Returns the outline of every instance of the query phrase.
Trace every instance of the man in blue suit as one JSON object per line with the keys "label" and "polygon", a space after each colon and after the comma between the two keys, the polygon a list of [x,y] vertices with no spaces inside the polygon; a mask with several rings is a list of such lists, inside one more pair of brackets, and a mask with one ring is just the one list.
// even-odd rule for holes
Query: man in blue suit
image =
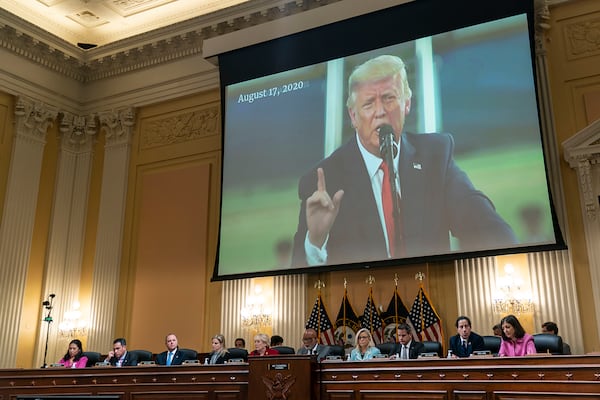
{"label": "man in blue suit", "polygon": [[460,357],[458,358],[468,357],[475,351],[480,351],[485,350],[483,338],[471,330],[471,322],[469,318],[465,316],[459,316],[456,321],[457,334],[451,337],[449,341],[449,350],[451,350],[454,358]]}
{"label": "man in blue suit", "polygon": [[[455,163],[453,158],[454,140],[449,134],[415,134],[403,133],[404,123],[411,106],[411,90],[408,84],[404,62],[397,56],[383,55],[370,60],[357,67],[349,78],[347,107],[356,135],[300,179],[299,196],[302,201],[297,231],[294,240],[293,265],[298,266],[330,265],[450,253],[450,234],[458,239],[461,251],[472,251],[508,247],[517,243],[511,228],[496,212],[491,200],[481,192],[475,189],[468,177]],[[392,165],[396,176],[393,198],[400,198],[398,212],[391,224],[385,214],[386,195],[382,194],[385,184],[379,133],[384,125],[393,131],[394,150]]]}
{"label": "man in blue suit", "polygon": [[169,366],[174,365],[180,365],[186,360],[195,358],[191,354],[187,354],[180,350],[178,344],[178,340],[175,334],[169,333],[165,338],[165,345],[167,350],[161,353],[157,354],[156,359],[156,364],[161,365],[165,365]]}

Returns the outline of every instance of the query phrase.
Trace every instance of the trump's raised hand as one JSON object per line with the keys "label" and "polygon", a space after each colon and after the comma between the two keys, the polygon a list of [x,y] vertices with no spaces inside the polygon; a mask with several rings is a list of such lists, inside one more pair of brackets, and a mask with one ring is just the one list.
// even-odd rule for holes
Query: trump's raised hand
{"label": "trump's raised hand", "polygon": [[309,241],[315,246],[322,247],[336,219],[344,192],[343,190],[338,190],[331,198],[326,189],[326,182],[324,172],[322,168],[317,168],[317,190],[306,200],[306,213]]}

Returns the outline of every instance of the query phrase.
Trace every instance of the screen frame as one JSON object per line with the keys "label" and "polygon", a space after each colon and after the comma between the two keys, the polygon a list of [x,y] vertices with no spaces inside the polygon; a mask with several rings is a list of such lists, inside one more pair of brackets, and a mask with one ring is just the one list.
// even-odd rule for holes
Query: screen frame
{"label": "screen frame", "polygon": [[[264,276],[324,272],[341,270],[418,264],[425,262],[436,262],[497,255],[567,249],[557,218],[549,180],[547,152],[542,128],[538,82],[535,66],[535,17],[533,0],[511,0],[483,4],[476,0],[460,0],[451,2],[435,0],[419,0],[366,14],[227,52],[218,55],[221,84],[222,141],[223,157],[225,161],[225,89],[231,84],[358,53],[448,31],[525,13],[527,17],[533,78],[535,85],[538,116],[544,160],[545,172],[555,243],[488,250],[451,253],[345,264],[318,266],[229,274],[220,274],[218,269],[221,234],[221,219],[219,219],[218,241],[212,281]],[[259,60],[272,60],[272,62],[244,63],[245,68],[238,68],[242,60]],[[399,26],[398,20],[403,22],[401,32],[390,33],[389,26]],[[360,32],[360,35],[349,36],[347,32]],[[223,166],[222,162],[221,185],[223,189]],[[220,207],[222,211],[223,197],[221,191]],[[370,27],[362,32],[359,28],[365,26]]]}

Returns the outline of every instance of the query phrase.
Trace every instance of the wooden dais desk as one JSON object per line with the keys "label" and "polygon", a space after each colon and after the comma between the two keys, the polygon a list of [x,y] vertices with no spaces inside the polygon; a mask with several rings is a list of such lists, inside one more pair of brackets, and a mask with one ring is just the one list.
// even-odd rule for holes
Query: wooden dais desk
{"label": "wooden dais desk", "polygon": [[80,369],[52,368],[44,369],[22,369],[0,370],[0,400],[13,400],[20,396],[77,395],[86,396],[118,395],[121,400],[170,400],[175,399],[248,400],[248,363],[217,365],[151,366],[127,367],[120,368],[110,367],[99,367]]}
{"label": "wooden dais desk", "polygon": [[319,383],[321,391],[321,400],[390,400],[415,399],[440,400],[444,399],[463,400],[491,400],[544,399],[561,400],[600,399],[600,356],[543,356],[506,358],[426,359],[399,361],[345,362],[332,362],[326,361],[320,364]]}
{"label": "wooden dais desk", "polygon": [[21,396],[79,395],[84,396],[116,395],[121,400],[263,400],[442,400],[581,400],[600,399],[600,356],[545,356],[510,358],[434,359],[400,361],[378,360],[367,362],[327,361],[317,364],[308,356],[273,356],[252,360],[248,363],[216,365],[126,367],[122,368],[102,367],[79,369],[50,368],[46,369],[12,369],[0,370],[0,400],[14,400]]}

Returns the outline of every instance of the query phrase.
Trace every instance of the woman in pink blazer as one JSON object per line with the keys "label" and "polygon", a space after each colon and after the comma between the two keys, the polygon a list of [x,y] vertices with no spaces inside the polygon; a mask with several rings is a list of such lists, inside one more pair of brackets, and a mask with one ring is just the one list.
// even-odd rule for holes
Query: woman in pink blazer
{"label": "woman in pink blazer", "polygon": [[82,368],[86,367],[88,359],[87,357],[83,355],[82,348],[82,344],[80,340],[74,338],[69,344],[67,353],[64,356],[58,363],[63,364],[67,368]]}
{"label": "woman in pink blazer", "polygon": [[498,355],[501,356],[524,356],[537,353],[536,352],[533,336],[526,333],[517,318],[513,315],[508,315],[502,319],[501,323],[502,331],[502,340]]}

